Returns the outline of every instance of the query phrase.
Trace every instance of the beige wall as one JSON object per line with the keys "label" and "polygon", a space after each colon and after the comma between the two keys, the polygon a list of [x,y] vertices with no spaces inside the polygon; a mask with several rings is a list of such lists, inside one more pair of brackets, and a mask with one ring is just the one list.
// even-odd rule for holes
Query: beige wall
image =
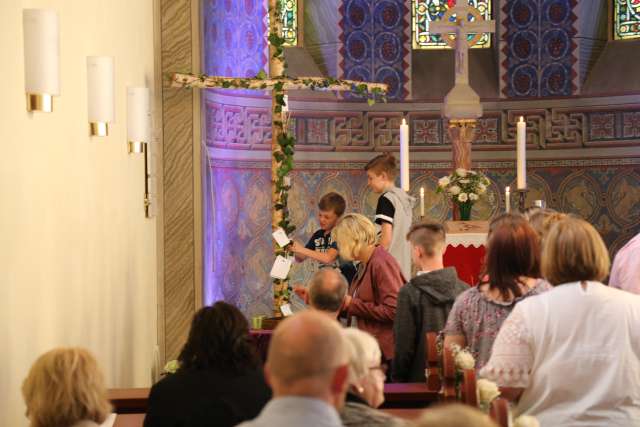
{"label": "beige wall", "polygon": [[[156,219],[145,219],[142,207],[143,181],[143,158],[126,153],[126,85],[153,85],[153,0],[13,0],[0,2],[0,51],[2,86],[0,97],[0,426],[26,426],[20,390],[21,383],[30,365],[39,354],[55,346],[72,345],[87,347],[97,356],[111,386],[144,386],[149,384],[156,339]],[[55,113],[30,115],[25,111],[21,11],[25,7],[49,7],[59,11],[61,34],[61,96],[55,99]],[[116,121],[108,138],[90,139],[87,134],[86,75],[85,57],[96,53],[115,56],[116,78]]]}

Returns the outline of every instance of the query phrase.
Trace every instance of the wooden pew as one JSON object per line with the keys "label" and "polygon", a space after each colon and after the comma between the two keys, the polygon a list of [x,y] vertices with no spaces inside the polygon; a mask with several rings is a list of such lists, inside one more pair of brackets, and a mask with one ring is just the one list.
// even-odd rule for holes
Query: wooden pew
{"label": "wooden pew", "polygon": [[147,407],[147,402],[150,389],[148,388],[128,388],[124,389],[108,389],[108,397],[113,406],[113,411],[118,414],[142,414],[146,413]]}
{"label": "wooden pew", "polygon": [[442,395],[442,400],[445,402],[454,402],[457,400],[456,385],[456,370],[455,363],[452,351],[445,347],[443,350],[443,355],[442,370],[443,374]]}
{"label": "wooden pew", "polygon": [[497,398],[491,403],[490,410],[490,417],[501,427],[509,427],[509,404],[507,400],[503,398]]}
{"label": "wooden pew", "polygon": [[477,389],[476,378],[476,373],[474,369],[467,369],[463,371],[463,378],[461,386],[461,399],[462,403],[475,407],[478,407],[478,401],[476,387]]}
{"label": "wooden pew", "polygon": [[437,334],[434,332],[427,332],[425,341],[426,345],[425,352],[426,382],[429,389],[436,390],[440,390],[442,386],[441,379],[441,359],[437,349]]}

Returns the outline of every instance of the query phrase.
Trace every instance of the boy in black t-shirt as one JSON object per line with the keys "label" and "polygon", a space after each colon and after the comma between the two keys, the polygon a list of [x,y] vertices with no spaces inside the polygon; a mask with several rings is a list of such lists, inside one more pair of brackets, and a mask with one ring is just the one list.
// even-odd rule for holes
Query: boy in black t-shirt
{"label": "boy in black t-shirt", "polygon": [[331,192],[324,195],[320,200],[318,205],[319,211],[319,215],[320,229],[313,234],[307,244],[304,246],[298,242],[294,241],[291,247],[297,261],[301,262],[308,258],[312,259],[320,263],[322,266],[339,267],[342,273],[350,283],[355,273],[355,268],[352,263],[348,263],[340,265],[338,248],[331,236],[331,232],[338,220],[346,210],[346,202],[342,196],[334,192]]}

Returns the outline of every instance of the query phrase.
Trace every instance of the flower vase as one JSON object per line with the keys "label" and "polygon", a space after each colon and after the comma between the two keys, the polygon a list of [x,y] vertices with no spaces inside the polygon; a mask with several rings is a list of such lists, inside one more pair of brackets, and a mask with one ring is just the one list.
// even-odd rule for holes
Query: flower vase
{"label": "flower vase", "polygon": [[460,220],[463,221],[469,221],[471,217],[471,212],[473,204],[473,203],[469,202],[465,202],[463,203],[459,203],[457,204],[459,211]]}

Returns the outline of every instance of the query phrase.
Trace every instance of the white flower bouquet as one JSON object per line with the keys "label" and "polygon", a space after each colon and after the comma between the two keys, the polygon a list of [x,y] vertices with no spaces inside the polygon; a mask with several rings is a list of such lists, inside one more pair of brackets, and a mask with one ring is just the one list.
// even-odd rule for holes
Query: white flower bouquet
{"label": "white flower bouquet", "polygon": [[478,404],[481,410],[488,413],[492,401],[499,397],[501,393],[497,384],[489,380],[485,379],[479,379],[476,384],[477,392],[477,398]]}
{"label": "white flower bouquet", "polygon": [[491,183],[483,173],[459,168],[448,175],[439,179],[436,193],[442,193],[454,203],[458,206],[461,220],[469,220],[472,206],[480,197],[486,193],[487,186]]}

